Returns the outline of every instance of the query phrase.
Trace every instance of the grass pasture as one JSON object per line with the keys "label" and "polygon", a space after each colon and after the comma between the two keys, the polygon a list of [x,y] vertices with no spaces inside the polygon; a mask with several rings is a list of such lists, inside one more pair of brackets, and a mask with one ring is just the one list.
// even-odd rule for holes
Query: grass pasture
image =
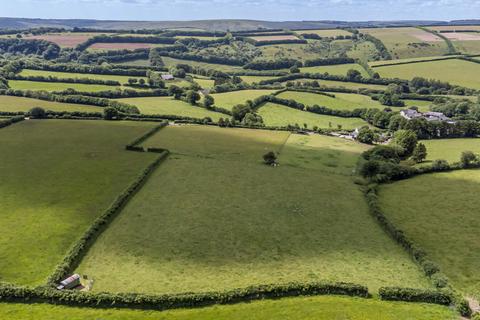
{"label": "grass pasture", "polygon": [[178,59],[162,56],[162,59],[166,67],[171,68],[169,67],[174,67],[178,64],[187,64],[195,67],[197,66],[206,69],[216,70],[225,72],[240,71],[244,71],[244,69],[240,66],[235,66],[220,64],[216,64],[187,60]]}
{"label": "grass pasture", "polygon": [[258,110],[258,114],[262,116],[264,123],[268,126],[285,126],[297,124],[303,128],[303,124],[307,124],[308,128],[312,128],[316,126],[320,128],[336,128],[340,125],[343,129],[350,130],[364,126],[368,126],[367,122],[359,118],[345,118],[325,115],[321,115],[291,108],[281,105],[271,103],[267,103]]}
{"label": "grass pasture", "polygon": [[426,62],[421,62],[408,64],[376,67],[373,69],[378,72],[379,72],[382,77],[392,78],[411,79],[417,76],[445,81],[453,84],[475,89],[480,89],[480,79],[478,75],[480,71],[480,64],[457,59],[448,59],[450,60],[445,60]]}
{"label": "grass pasture", "polygon": [[382,106],[379,101],[372,100],[369,96],[357,94],[343,93],[330,93],[336,96],[333,98],[325,95],[306,92],[286,91],[277,95],[277,97],[284,99],[294,100],[308,106],[318,105],[321,106],[325,106],[332,109],[347,110],[353,110],[359,108],[377,108],[382,109],[386,106]]}
{"label": "grass pasture", "polygon": [[262,89],[258,90],[243,90],[221,93],[211,94],[215,101],[215,106],[224,108],[228,109],[232,109],[236,105],[240,104],[244,104],[248,100],[254,100],[254,99],[264,95],[268,95],[273,93],[277,90],[267,90]]}
{"label": "grass pasture", "polygon": [[145,142],[146,146],[164,147],[173,152],[119,216],[99,238],[82,262],[78,271],[95,279],[94,291],[170,293],[174,292],[224,290],[253,284],[319,280],[349,281],[367,284],[373,291],[386,284],[428,287],[428,283],[407,255],[387,237],[369,216],[361,193],[350,177],[319,171],[306,170],[300,166],[286,165],[275,168],[265,166],[260,158],[268,150],[278,151],[288,159],[289,149],[280,151],[289,137],[289,133],[257,130],[194,126],[177,126],[166,128]]}
{"label": "grass pasture", "polygon": [[446,160],[450,163],[459,162],[461,155],[463,151],[471,151],[476,154],[480,154],[480,139],[470,138],[464,138],[462,139],[444,139],[426,140],[420,141],[425,145],[427,149],[427,157],[426,161],[432,161],[438,159],[442,159]]}
{"label": "grass pasture", "polygon": [[248,84],[257,83],[258,83],[261,81],[274,79],[277,77],[269,76],[240,76],[241,79]]}
{"label": "grass pasture", "polygon": [[62,103],[29,98],[12,96],[8,96],[0,95],[0,111],[9,112],[26,112],[35,107],[40,107],[46,110],[61,112],[63,111],[72,112],[76,111],[81,112],[103,112],[103,108],[97,106],[93,106],[78,104]]}
{"label": "grass pasture", "polygon": [[0,282],[8,282],[25,285],[42,285],[71,246],[90,225],[154,158],[151,154],[138,154],[124,151],[124,145],[145,132],[154,125],[140,122],[116,122],[60,120],[27,120],[0,130],[0,191],[2,198],[0,205]]}
{"label": "grass pasture", "polygon": [[302,83],[315,81],[319,82],[320,86],[339,88],[345,88],[355,90],[362,89],[381,90],[385,90],[387,87],[384,85],[370,84],[366,84],[353,82],[349,82],[329,80],[304,79],[296,79],[298,80],[293,80],[290,82],[298,82]]}
{"label": "grass pasture", "polygon": [[222,117],[225,118],[230,116],[221,113],[210,111],[204,108],[193,106],[181,100],[176,100],[171,97],[140,97],[138,98],[129,98],[115,99],[115,101],[123,102],[137,106],[142,114],[152,114],[184,116],[187,117],[198,118],[211,117],[215,121]]}
{"label": "grass pasture", "polygon": [[54,82],[27,81],[19,80],[9,80],[8,83],[11,88],[17,90],[50,91],[48,92],[57,91],[63,91],[69,89],[74,89],[78,91],[87,92],[92,92],[107,91],[111,90],[120,89],[122,86],[111,86],[107,85],[87,84],[76,83]]}
{"label": "grass pasture", "polygon": [[35,70],[23,69],[20,73],[21,76],[41,76],[46,77],[51,76],[63,79],[68,78],[78,79],[81,78],[85,78],[97,80],[101,80],[108,81],[106,80],[117,81],[123,84],[127,84],[129,78],[142,79],[147,80],[147,78],[145,77],[128,76],[114,75],[92,74],[61,72],[46,71],[40,70]]}
{"label": "grass pasture", "polygon": [[348,64],[332,65],[324,66],[304,67],[300,68],[302,73],[328,73],[332,75],[339,75],[346,76],[347,72],[351,69],[359,71],[365,79],[370,77],[364,68],[358,64],[352,63],[353,64]]}
{"label": "grass pasture", "polygon": [[159,312],[151,311],[116,309],[107,310],[88,308],[80,308],[42,304],[26,304],[0,303],[0,317],[4,320],[88,320],[92,319],[113,320],[188,320],[192,319],[201,320],[242,320],[246,319],[259,320],[282,319],[311,320],[320,320],[343,319],[353,320],[378,319],[386,320],[409,319],[436,320],[454,320],[458,318],[454,311],[442,306],[429,304],[413,303],[391,302],[368,299],[353,298],[334,296],[287,298],[279,300],[268,300],[232,305],[222,305],[197,309],[184,309]]}
{"label": "grass pasture", "polygon": [[296,33],[303,34],[316,34],[320,36],[321,37],[326,37],[328,38],[340,36],[347,36],[352,35],[351,33],[345,30],[339,29],[320,29],[316,30],[300,30],[296,31]]}
{"label": "grass pasture", "polygon": [[442,55],[448,53],[448,49],[444,40],[420,29],[409,27],[400,27],[398,28],[376,28],[360,29],[360,32],[369,34],[377,38],[382,41],[389,51],[393,59],[399,59]]}
{"label": "grass pasture", "polygon": [[480,298],[480,275],[478,271],[480,267],[480,257],[477,253],[480,249],[480,240],[478,236],[478,231],[480,224],[478,217],[479,199],[476,195],[480,192],[480,170],[461,170],[447,173],[428,174],[382,186],[379,195],[380,203],[385,214],[410,238],[420,245],[428,253],[429,257],[439,265],[441,271],[445,273],[455,287],[465,294]]}

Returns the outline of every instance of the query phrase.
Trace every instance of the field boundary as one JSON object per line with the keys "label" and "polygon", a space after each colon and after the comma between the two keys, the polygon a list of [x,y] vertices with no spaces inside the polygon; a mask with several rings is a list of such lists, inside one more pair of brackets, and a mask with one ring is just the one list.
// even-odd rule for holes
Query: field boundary
{"label": "field boundary", "polygon": [[16,115],[11,118],[4,119],[0,119],[0,129],[3,128],[7,127],[15,123],[20,122],[25,120],[24,116],[22,115]]}
{"label": "field boundary", "polygon": [[456,59],[460,59],[463,57],[461,56],[447,56],[443,57],[429,59],[419,60],[408,61],[404,61],[395,63],[386,63],[382,64],[372,65],[371,68],[385,67],[401,65],[412,64],[420,63],[425,62],[431,62],[447,60]]}

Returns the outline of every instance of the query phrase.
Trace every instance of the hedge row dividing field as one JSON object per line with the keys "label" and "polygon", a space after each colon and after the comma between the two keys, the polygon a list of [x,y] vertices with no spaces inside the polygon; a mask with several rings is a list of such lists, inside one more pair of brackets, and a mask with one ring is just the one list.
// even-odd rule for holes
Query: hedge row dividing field
{"label": "hedge row dividing field", "polygon": [[[171,154],[119,216],[99,238],[79,266],[78,271],[96,280],[92,291],[155,293],[167,293],[219,291],[261,283],[285,283],[291,281],[349,281],[368,285],[374,291],[385,285],[397,285],[427,288],[431,286],[404,252],[391,241],[369,217],[361,193],[348,176],[329,173],[325,170],[309,171],[300,163],[288,165],[288,152],[296,152],[295,142],[288,143],[289,133],[269,131],[198,126],[169,126],[145,142],[143,146],[169,149]],[[261,164],[261,155],[270,150],[281,151],[281,159],[285,156],[285,165],[275,168]],[[330,148],[328,138],[324,144],[318,142],[318,149],[311,157],[342,157],[337,146]],[[344,168],[338,168],[340,173],[350,170],[348,160]]]}
{"label": "hedge row dividing field", "polygon": [[2,200],[0,204],[0,249],[0,282],[8,282],[27,285],[39,285],[45,283],[47,277],[69,248],[109,204],[155,156],[148,154],[141,155],[124,151],[124,144],[154,126],[150,123],[133,122],[78,121],[64,120],[28,120],[0,130],[0,175]]}
{"label": "hedge row dividing field", "polygon": [[59,78],[72,78],[76,79],[85,78],[97,80],[101,80],[108,81],[106,80],[117,81],[123,84],[128,83],[128,78],[142,79],[147,80],[147,77],[128,76],[99,74],[87,73],[89,74],[81,73],[59,72],[49,71],[24,69],[18,74],[25,77],[32,76],[40,76],[47,77],[51,76]]}
{"label": "hedge row dividing field", "polygon": [[92,106],[80,104],[73,104],[48,101],[30,98],[11,96],[4,95],[0,95],[0,111],[5,112],[26,112],[35,107],[40,107],[46,110],[49,110],[59,112],[65,111],[70,112],[101,112],[103,108],[96,106]]}

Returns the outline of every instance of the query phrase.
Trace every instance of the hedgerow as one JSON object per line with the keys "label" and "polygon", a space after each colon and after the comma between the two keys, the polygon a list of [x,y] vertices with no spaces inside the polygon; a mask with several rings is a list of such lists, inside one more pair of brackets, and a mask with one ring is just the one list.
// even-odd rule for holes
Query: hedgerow
{"label": "hedgerow", "polygon": [[0,128],[3,128],[9,126],[13,124],[24,120],[24,116],[22,115],[18,115],[11,118],[5,119],[0,119]]}
{"label": "hedgerow", "polygon": [[383,300],[397,301],[420,302],[437,304],[444,305],[448,305],[452,304],[454,300],[450,292],[444,292],[437,290],[428,290],[407,288],[393,287],[383,287],[379,289],[380,298]]}
{"label": "hedgerow", "polygon": [[143,135],[133,141],[126,146],[126,149],[129,150],[129,148],[134,147],[138,145],[146,140],[150,137],[152,136],[160,130],[168,125],[168,122],[164,121],[147,132]]}

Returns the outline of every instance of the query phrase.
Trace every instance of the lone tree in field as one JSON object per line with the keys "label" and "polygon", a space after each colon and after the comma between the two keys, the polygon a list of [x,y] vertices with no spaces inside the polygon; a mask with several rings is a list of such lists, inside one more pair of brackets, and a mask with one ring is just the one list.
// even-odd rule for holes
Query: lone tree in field
{"label": "lone tree in field", "polygon": [[263,155],[263,159],[265,164],[269,165],[273,165],[276,164],[277,157],[274,152],[271,151]]}
{"label": "lone tree in field", "polygon": [[420,143],[418,143],[414,149],[411,158],[417,163],[421,163],[427,156],[427,150],[424,144]]}
{"label": "lone tree in field", "polygon": [[186,95],[186,98],[185,98],[187,102],[193,105],[195,105],[200,99],[201,98],[199,93],[193,90],[189,90]]}
{"label": "lone tree in field", "polygon": [[463,151],[461,155],[461,163],[464,168],[469,167],[478,160],[477,156],[471,151]]}
{"label": "lone tree in field", "polygon": [[207,94],[207,95],[204,96],[204,102],[203,102],[205,107],[208,108],[209,108],[214,105],[215,101],[213,97],[212,96]]}
{"label": "lone tree in field", "polygon": [[40,107],[34,107],[29,111],[30,117],[34,118],[35,119],[40,119],[45,118],[46,114],[44,109]]}

